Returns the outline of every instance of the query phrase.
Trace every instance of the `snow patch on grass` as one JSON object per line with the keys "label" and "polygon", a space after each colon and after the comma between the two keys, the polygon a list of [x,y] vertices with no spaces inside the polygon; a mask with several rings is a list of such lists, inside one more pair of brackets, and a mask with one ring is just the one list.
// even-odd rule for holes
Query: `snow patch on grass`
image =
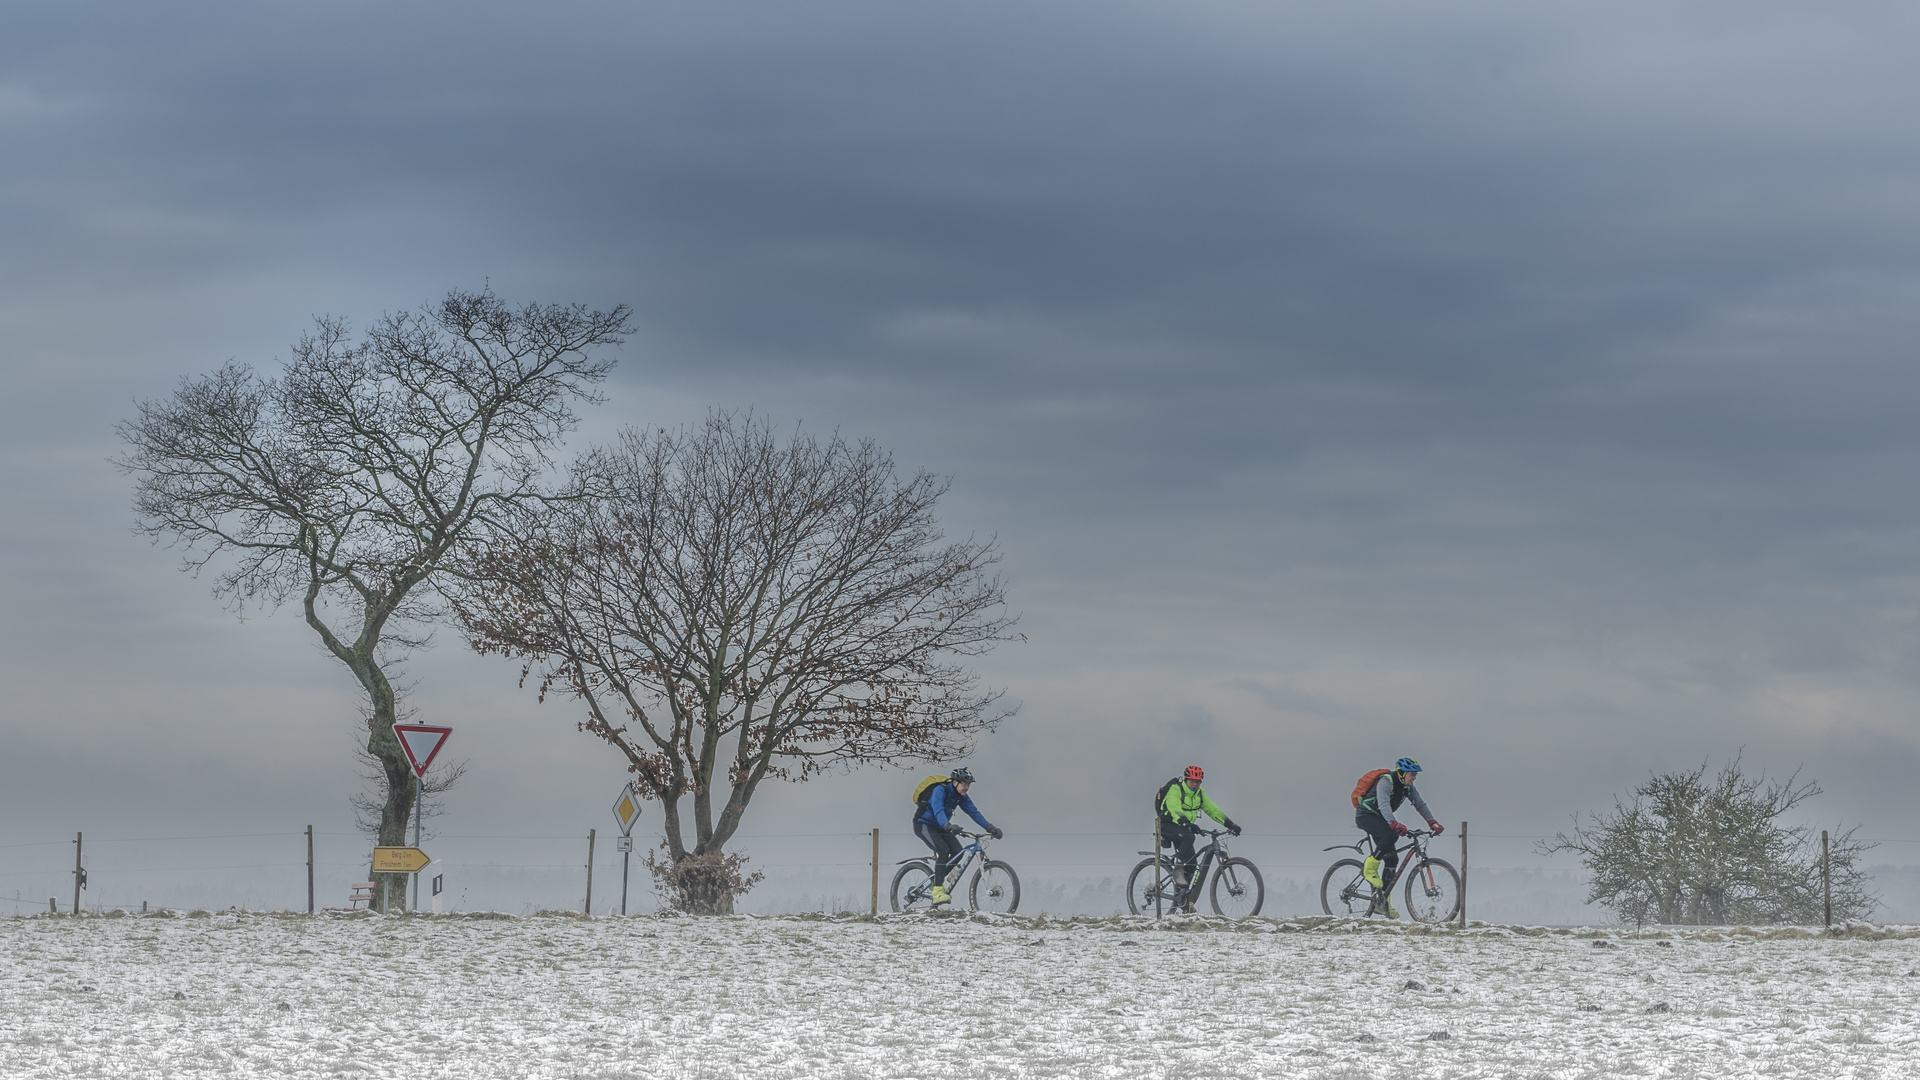
{"label": "snow patch on grass", "polygon": [[1298,1077],[1326,1080],[1366,1077],[1906,1077],[1920,1070],[1920,1022],[1910,1005],[1920,960],[1920,927],[1658,929],[1507,927],[1434,928],[1375,920],[1055,918],[972,915],[585,918],[575,915],[317,916],[202,912],[145,916],[0,918],[0,1074],[9,1077],[530,1077],[560,1080],[701,1080],[705,1078]]}

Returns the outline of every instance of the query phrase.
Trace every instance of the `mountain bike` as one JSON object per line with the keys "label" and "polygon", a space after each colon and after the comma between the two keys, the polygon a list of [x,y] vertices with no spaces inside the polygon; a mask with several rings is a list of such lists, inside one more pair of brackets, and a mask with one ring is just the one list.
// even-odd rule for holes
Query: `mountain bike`
{"label": "mountain bike", "polygon": [[[1005,914],[1015,913],[1020,899],[1020,885],[1013,868],[1004,862],[987,858],[983,844],[987,834],[964,831],[958,834],[973,841],[962,848],[948,876],[955,884],[963,879],[967,870],[978,863],[968,890],[968,900],[971,910]],[[898,870],[892,880],[889,896],[893,912],[932,910],[933,860],[921,857],[900,861]]]}
{"label": "mountain bike", "polygon": [[[1213,913],[1238,919],[1258,915],[1264,902],[1264,884],[1258,869],[1246,858],[1229,857],[1222,838],[1228,834],[1223,830],[1200,829],[1196,831],[1213,839],[1198,852],[1193,880],[1183,889],[1175,884],[1178,860],[1174,855],[1143,851],[1139,854],[1150,856],[1135,867],[1127,882],[1128,910],[1135,915],[1156,913],[1156,899],[1163,913],[1191,912],[1211,869],[1212,875],[1208,891]],[[1154,870],[1156,859],[1160,865],[1158,891]]]}
{"label": "mountain bike", "polygon": [[[1404,902],[1408,916],[1418,923],[1444,923],[1458,916],[1461,899],[1460,876],[1447,861],[1428,855],[1427,844],[1433,833],[1416,829],[1408,833],[1409,844],[1399,850],[1403,853],[1395,878],[1377,889],[1365,879],[1363,861],[1349,858],[1336,861],[1324,874],[1319,892],[1324,912],[1330,916],[1363,917],[1389,913],[1392,890],[1404,880]],[[1377,853],[1370,835],[1361,844],[1329,846],[1326,851],[1350,849],[1361,853],[1363,857]]]}

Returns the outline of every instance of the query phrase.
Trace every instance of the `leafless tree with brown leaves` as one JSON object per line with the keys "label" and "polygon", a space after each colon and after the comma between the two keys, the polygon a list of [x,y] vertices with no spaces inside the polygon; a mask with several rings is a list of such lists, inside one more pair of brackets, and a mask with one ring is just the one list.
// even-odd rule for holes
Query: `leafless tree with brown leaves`
{"label": "leafless tree with brown leaves", "polygon": [[[623,752],[641,793],[663,803],[665,860],[659,864],[665,890],[689,911],[725,913],[753,881],[724,849],[764,779],[803,780],[833,766],[958,757],[977,734],[1011,715],[964,662],[1013,637],[992,541],[944,541],[933,512],[948,483],[923,472],[902,480],[888,455],[870,442],[777,435],[766,421],[721,413],[684,431],[627,432],[615,446],[582,457],[577,479],[600,493],[525,522],[520,540],[483,560],[485,584],[458,597],[461,617],[476,650],[524,660],[523,678],[537,674],[542,699],[557,688],[585,704],[582,727]],[[691,799],[692,839],[686,838],[682,799]]]}
{"label": "leafless tree with brown leaves", "polygon": [[[300,340],[279,378],[266,378],[238,362],[184,382],[171,397],[143,403],[119,432],[130,449],[116,462],[135,478],[140,532],[184,544],[190,572],[216,567],[213,590],[237,608],[299,600],[306,620],[330,653],[350,669],[369,699],[367,746],[386,782],[378,797],[378,844],[402,846],[414,794],[411,771],[392,729],[398,702],[390,671],[408,649],[425,643],[424,625],[441,613],[441,591],[460,574],[471,545],[518,509],[550,499],[542,478],[553,471],[550,455],[575,422],[574,403],[593,400],[613,361],[593,355],[626,333],[627,308],[603,312],[558,305],[509,306],[487,291],[457,292],[420,312],[385,315],[356,343],[343,319],[323,318]],[[404,875],[388,875],[387,901],[404,903]]]}

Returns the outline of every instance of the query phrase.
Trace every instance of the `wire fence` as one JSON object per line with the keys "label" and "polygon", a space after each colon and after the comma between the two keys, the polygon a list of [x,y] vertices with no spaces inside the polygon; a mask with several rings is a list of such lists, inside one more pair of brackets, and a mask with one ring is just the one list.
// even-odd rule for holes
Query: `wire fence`
{"label": "wire fence", "polygon": [[[352,887],[371,880],[372,841],[364,832],[301,829],[173,835],[92,836],[0,843],[0,911],[23,914],[86,911],[141,910],[150,907],[303,911],[365,907],[365,897]],[[637,903],[632,852],[615,852],[607,835],[580,833],[430,833],[422,846],[442,852],[419,876],[420,883],[451,877],[455,887],[440,897],[449,910],[590,908],[595,914],[652,906],[652,877],[641,868]],[[926,853],[917,836],[902,830],[830,830],[737,833],[728,849],[752,854],[751,870],[792,876],[807,902],[820,902],[808,888],[844,906],[867,908],[904,853],[909,859]],[[1114,884],[1152,842],[1149,830],[1053,830],[1017,833],[1001,843],[1019,845],[1021,873],[1061,888],[1060,879],[1101,883],[1080,888],[1083,895],[1117,896]],[[1233,842],[1266,873],[1314,882],[1339,853],[1318,850],[1356,842],[1358,830],[1245,832]],[[1468,875],[1554,872],[1585,877],[1571,859],[1552,860],[1536,849],[1554,834],[1474,832]],[[1434,853],[1458,862],[1453,835],[1433,840]],[[1920,836],[1871,838],[1872,844],[1920,844]],[[644,853],[656,839],[635,840],[633,847]],[[875,859],[876,832],[886,851]],[[418,898],[423,909],[434,900],[431,894]]]}

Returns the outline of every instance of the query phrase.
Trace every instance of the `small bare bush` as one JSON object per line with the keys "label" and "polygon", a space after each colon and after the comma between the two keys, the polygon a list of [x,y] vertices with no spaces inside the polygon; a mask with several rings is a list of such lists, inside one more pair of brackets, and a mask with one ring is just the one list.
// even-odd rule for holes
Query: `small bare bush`
{"label": "small bare bush", "polygon": [[732,910],[733,902],[764,878],[761,872],[746,873],[747,856],[732,853],[684,854],[677,859],[649,850],[645,862],[664,904],[683,912],[702,914]]}

